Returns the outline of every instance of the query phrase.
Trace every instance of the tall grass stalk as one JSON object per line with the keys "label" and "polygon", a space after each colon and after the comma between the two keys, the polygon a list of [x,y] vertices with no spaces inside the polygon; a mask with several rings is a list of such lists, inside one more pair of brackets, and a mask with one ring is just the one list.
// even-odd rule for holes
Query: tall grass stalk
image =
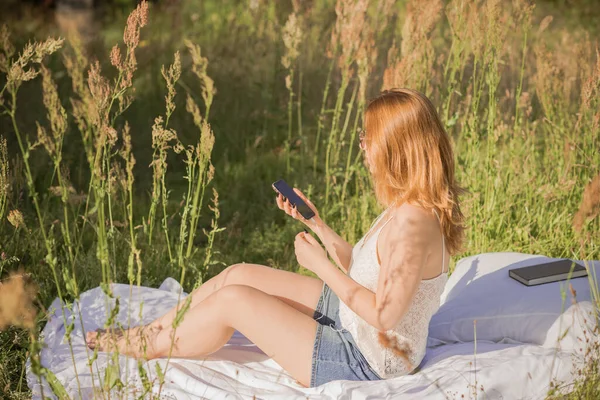
{"label": "tall grass stalk", "polygon": [[330,187],[332,183],[332,172],[333,174],[332,156],[336,146],[337,134],[338,127],[340,116],[341,118],[344,97],[349,83],[349,78],[348,73],[343,71],[341,85],[337,93],[337,97],[335,106],[333,110],[332,122],[327,141],[327,146],[325,152],[325,207],[328,207],[330,195]]}
{"label": "tall grass stalk", "polygon": [[[61,311],[65,328],[70,326],[67,321],[63,302],[63,295],[57,272],[58,259],[55,254],[54,241],[49,235],[46,229],[29,161],[31,151],[35,148],[35,144],[31,144],[26,137],[25,144],[16,119],[17,111],[17,94],[22,83],[33,79],[38,76],[43,68],[36,70],[33,65],[42,63],[43,59],[51,55],[61,48],[63,43],[62,39],[50,39],[40,43],[29,43],[23,50],[19,57],[13,61],[9,58],[13,55],[7,51],[9,46],[6,44],[9,38],[5,35],[4,52],[8,56],[7,65],[1,70],[7,74],[5,87],[1,91],[7,90],[11,98],[10,107],[3,106],[10,117],[12,125],[24,163],[26,178],[29,194],[32,199],[46,250],[45,260],[50,269],[61,303]],[[75,366],[74,353],[71,344],[70,331],[66,331],[65,336],[70,348],[70,353],[74,366],[75,377],[79,386],[79,375]],[[38,341],[32,340],[32,347]],[[25,72],[26,66],[31,68]],[[36,372],[42,373],[41,369]]]}
{"label": "tall grass stalk", "polygon": [[[10,187],[9,180],[9,166],[7,144],[6,138],[4,136],[0,136],[0,220],[3,219],[6,212],[7,204],[7,200],[9,192]],[[0,273],[2,272],[0,269]]]}
{"label": "tall grass stalk", "polygon": [[293,121],[292,117],[294,101],[293,85],[295,76],[296,64],[299,53],[299,46],[302,35],[301,22],[295,11],[289,15],[287,22],[283,28],[282,36],[285,47],[285,52],[281,60],[282,64],[288,73],[285,79],[285,84],[289,94],[287,109],[288,117],[288,135],[286,143],[286,171],[288,175],[290,171],[290,153],[292,142],[292,127]]}
{"label": "tall grass stalk", "polygon": [[519,131],[521,123],[520,106],[521,98],[523,91],[523,79],[524,81],[526,62],[528,37],[531,30],[531,23],[532,15],[535,5],[533,4],[526,3],[521,10],[518,10],[518,16],[520,16],[522,21],[521,28],[523,33],[522,46],[522,57],[519,78],[519,82],[516,90],[515,99],[515,114],[513,128],[514,131]]}
{"label": "tall grass stalk", "polygon": [[[214,95],[216,91],[213,80],[208,76],[207,71],[208,60],[201,56],[201,51],[199,46],[189,41],[185,41],[192,58],[192,70],[201,83],[202,96],[205,106],[205,113],[203,118],[198,106],[188,93],[186,109],[192,116],[195,125],[200,131],[199,140],[195,148],[189,147],[186,152],[188,163],[193,165],[188,171],[187,179],[192,179],[193,197],[189,197],[192,192],[188,192],[188,198],[185,204],[190,206],[190,223],[188,233],[186,255],[188,259],[192,254],[193,243],[200,215],[200,209],[203,203],[204,194],[206,187],[213,177],[214,172],[210,159],[215,140],[214,135],[208,121],[209,113]],[[193,175],[188,175],[190,170]]]}
{"label": "tall grass stalk", "polygon": [[319,150],[319,146],[321,139],[321,132],[324,127],[324,122],[326,111],[326,104],[328,97],[329,90],[331,83],[331,77],[335,64],[335,59],[333,58],[330,62],[327,78],[325,84],[321,106],[317,122],[317,131],[315,141],[313,157],[313,173],[316,178],[316,173]]}
{"label": "tall grass stalk", "polygon": [[343,205],[345,199],[348,183],[349,183],[353,173],[358,167],[359,158],[361,155],[359,152],[353,163],[352,161],[352,154],[358,131],[358,125],[364,111],[364,98],[359,98],[359,102],[355,116],[354,122],[352,127],[349,141],[348,150],[346,157],[346,165],[344,169],[344,179],[341,192],[340,201]]}

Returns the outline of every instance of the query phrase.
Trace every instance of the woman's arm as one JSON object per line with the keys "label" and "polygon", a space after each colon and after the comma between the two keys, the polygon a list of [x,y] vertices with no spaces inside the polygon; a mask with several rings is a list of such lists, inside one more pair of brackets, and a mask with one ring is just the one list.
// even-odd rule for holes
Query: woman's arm
{"label": "woman's arm", "polygon": [[421,281],[423,271],[428,259],[432,234],[427,225],[427,216],[425,212],[416,208],[417,212],[395,212],[395,218],[380,233],[375,254],[380,257],[380,271],[376,293],[376,307],[378,320],[384,329],[391,329],[398,324],[408,309]]}
{"label": "woman's arm", "polygon": [[299,189],[293,188],[296,193],[314,212],[315,216],[307,221],[290,203],[287,199],[284,202],[282,194],[278,194],[276,200],[278,207],[294,218],[302,222],[314,232],[315,232],[325,247],[328,253],[338,266],[347,274],[350,265],[352,249],[353,247],[342,238],[334,231],[321,219],[317,210],[313,203],[303,195]]}
{"label": "woman's arm", "polygon": [[380,330],[384,330],[384,326],[380,320],[376,307],[376,298],[375,293],[361,285],[334,265],[329,259],[325,251],[316,239],[309,234],[302,232],[297,235],[294,243],[296,255],[299,264],[317,274],[331,289],[339,298],[342,302],[348,305],[353,311],[370,324]]}
{"label": "woman's arm", "polygon": [[325,247],[328,253],[335,262],[347,275],[350,264],[353,246],[347,242],[319,218],[315,223],[313,230]]}
{"label": "woman's arm", "polygon": [[379,237],[376,255],[380,257],[380,270],[376,294],[356,282],[330,266],[319,264],[318,275],[350,309],[372,326],[381,331],[386,331],[395,327],[406,313],[419,286],[422,276],[422,272],[427,261],[431,239],[431,231],[424,227],[425,214],[409,213],[398,213],[392,221],[382,231]]}
{"label": "woman's arm", "polygon": [[325,282],[344,304],[351,308],[355,313],[372,326],[381,331],[388,329],[382,322],[376,306],[376,294],[358,283],[349,276],[333,266],[329,260],[323,260],[324,265],[320,266],[318,274],[319,278]]}

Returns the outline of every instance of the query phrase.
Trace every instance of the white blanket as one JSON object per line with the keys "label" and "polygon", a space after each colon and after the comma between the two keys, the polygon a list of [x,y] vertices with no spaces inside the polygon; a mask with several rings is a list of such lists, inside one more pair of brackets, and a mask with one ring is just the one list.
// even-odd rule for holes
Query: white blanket
{"label": "white blanket", "polygon": [[[140,364],[150,384],[145,386],[162,398],[191,399],[267,399],[278,398],[293,399],[322,398],[383,399],[466,399],[470,398],[505,399],[544,399],[552,380],[573,381],[572,371],[581,365],[582,359],[571,351],[559,350],[553,347],[522,343],[506,338],[499,342],[483,341],[439,345],[428,349],[420,371],[415,374],[379,381],[333,381],[316,388],[304,388],[283,369],[240,333],[236,331],[230,341],[222,349],[203,360],[172,359],[167,363],[165,358]],[[71,336],[73,355],[64,338],[65,326],[58,298],[53,303],[54,312],[42,333],[45,346],[42,352],[42,364],[53,372],[72,398],[91,398],[103,381],[113,381],[117,377],[128,386],[128,398],[138,398],[143,392],[144,388],[136,360],[122,356],[117,359],[120,371],[115,367],[106,372],[107,365],[111,363],[111,354],[100,352],[90,368],[87,356],[93,354],[85,346],[81,322],[88,331],[102,326],[107,317],[107,298],[99,287],[82,294],[70,311],[65,309],[67,322],[76,321]],[[126,326],[129,319],[131,326],[148,322],[164,313],[176,304],[181,288],[175,280],[169,278],[157,289],[117,284],[111,286],[114,296],[120,299],[120,311],[116,318]],[[27,379],[35,399],[41,398],[41,385],[45,396],[52,394],[48,382],[33,375],[28,362]],[[165,373],[162,388],[157,377],[157,364]],[[106,393],[97,398],[108,398]],[[140,319],[140,306],[143,302],[143,306]]]}

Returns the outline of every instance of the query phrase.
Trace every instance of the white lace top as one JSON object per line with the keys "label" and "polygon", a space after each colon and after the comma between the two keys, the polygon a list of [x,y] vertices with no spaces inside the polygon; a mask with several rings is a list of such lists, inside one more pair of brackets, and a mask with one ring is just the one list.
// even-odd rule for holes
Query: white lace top
{"label": "white lace top", "polygon": [[[409,307],[406,313],[396,327],[385,331],[388,338],[396,342],[399,348],[407,351],[407,358],[415,369],[425,356],[429,323],[432,315],[436,312],[440,304],[440,298],[448,278],[447,272],[443,274],[445,248],[443,234],[442,237],[443,250],[442,257],[442,273],[432,279],[422,279]],[[339,308],[339,315],[342,327],[349,331],[369,364],[381,378],[386,379],[408,374],[412,371],[403,357],[395,354],[393,349],[382,346],[379,342],[378,335],[379,331],[364,320],[344,303],[340,301]],[[368,231],[353,248],[348,275],[355,281],[375,293],[377,287],[379,272],[379,263],[377,257],[377,239],[381,230],[391,219],[390,218],[372,233],[371,237],[367,238],[372,228],[384,216],[386,209],[376,220]],[[440,216],[434,211],[439,221]]]}

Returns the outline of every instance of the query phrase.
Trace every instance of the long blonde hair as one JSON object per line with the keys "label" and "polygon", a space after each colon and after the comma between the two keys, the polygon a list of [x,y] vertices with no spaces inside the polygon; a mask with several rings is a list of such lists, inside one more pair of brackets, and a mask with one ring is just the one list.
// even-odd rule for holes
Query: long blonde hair
{"label": "long blonde hair", "polygon": [[461,211],[458,197],[468,192],[459,186],[455,180],[455,168],[453,152],[449,138],[431,101],[424,95],[417,91],[405,88],[385,90],[369,102],[365,114],[365,144],[369,152],[376,197],[379,203],[385,206],[393,204],[416,203],[426,209],[433,209],[438,212],[449,253],[453,255],[461,251],[464,239],[464,216]]}

